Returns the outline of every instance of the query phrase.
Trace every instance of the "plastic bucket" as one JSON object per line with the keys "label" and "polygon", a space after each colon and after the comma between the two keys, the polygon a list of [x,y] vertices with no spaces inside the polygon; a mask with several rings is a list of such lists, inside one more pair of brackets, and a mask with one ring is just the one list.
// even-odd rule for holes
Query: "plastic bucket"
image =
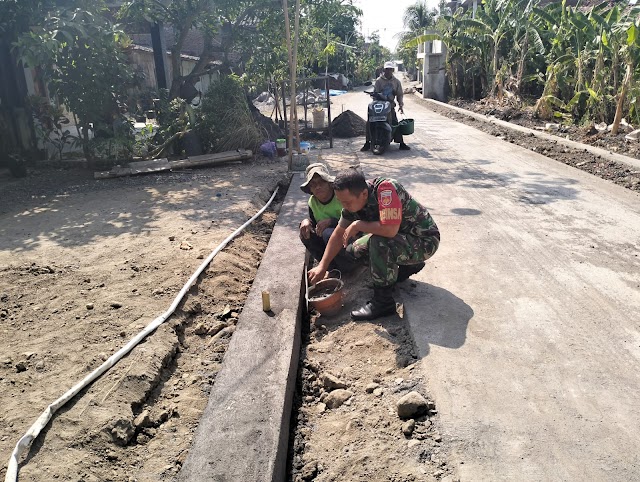
{"label": "plastic bucket", "polygon": [[400,134],[405,135],[410,135],[414,133],[414,120],[412,119],[403,119],[398,123],[398,127]]}
{"label": "plastic bucket", "polygon": [[277,154],[280,158],[286,155],[286,140],[284,139],[277,139],[276,142]]}
{"label": "plastic bucket", "polygon": [[300,149],[301,153],[306,154],[308,154],[309,153],[311,148],[311,144],[308,142],[300,142]]}

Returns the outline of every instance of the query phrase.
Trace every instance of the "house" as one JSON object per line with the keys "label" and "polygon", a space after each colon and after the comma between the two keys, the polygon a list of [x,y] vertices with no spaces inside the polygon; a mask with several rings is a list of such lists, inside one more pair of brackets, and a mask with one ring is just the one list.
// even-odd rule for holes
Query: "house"
{"label": "house", "polygon": [[[432,40],[418,45],[417,58],[418,82],[422,82],[422,94],[423,98],[430,98],[446,102],[446,46],[441,40]],[[435,33],[435,31],[428,31],[427,34],[431,33]]]}
{"label": "house", "polygon": [[[154,45],[153,32],[147,33],[134,33],[130,34],[132,42],[131,57],[132,63],[143,75],[145,86],[154,89],[165,86],[160,82],[156,67],[158,60],[154,55]],[[227,62],[238,66],[241,62],[240,54],[231,52],[225,57],[222,52],[222,41],[218,38],[213,40],[214,53],[206,71],[199,77],[194,86],[199,93],[205,93],[212,82],[219,77],[219,72]],[[199,60],[205,46],[204,38],[201,32],[193,29],[188,32],[181,49],[181,75],[188,75]],[[172,82],[171,61],[171,50],[175,43],[176,36],[173,27],[160,27],[156,42],[162,46],[165,53],[164,59],[166,87],[170,86]]]}

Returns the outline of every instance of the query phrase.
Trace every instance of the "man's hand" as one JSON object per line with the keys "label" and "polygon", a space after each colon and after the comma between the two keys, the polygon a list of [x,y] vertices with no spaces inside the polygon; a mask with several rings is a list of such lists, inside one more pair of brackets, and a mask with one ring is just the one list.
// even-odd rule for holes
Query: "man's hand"
{"label": "man's hand", "polygon": [[343,247],[347,247],[350,239],[354,238],[362,231],[359,227],[359,221],[355,221],[347,227],[344,233],[343,238]]}
{"label": "man's hand", "polygon": [[315,231],[317,235],[321,237],[324,230],[331,227],[332,222],[332,218],[328,218],[317,223]]}
{"label": "man's hand", "polygon": [[321,267],[322,266],[318,266],[308,271],[307,276],[308,276],[309,284],[311,285],[315,284],[325,278],[326,270]]}
{"label": "man's hand", "polygon": [[399,112],[400,114],[404,114],[403,106],[399,106]]}
{"label": "man's hand", "polygon": [[305,239],[309,239],[312,231],[313,229],[311,222],[309,219],[305,219],[301,222],[300,227],[300,235]]}

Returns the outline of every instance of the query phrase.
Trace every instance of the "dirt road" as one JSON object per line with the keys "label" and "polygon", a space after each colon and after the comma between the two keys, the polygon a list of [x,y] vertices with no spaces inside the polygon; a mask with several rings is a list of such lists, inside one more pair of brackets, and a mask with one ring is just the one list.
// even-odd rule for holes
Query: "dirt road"
{"label": "dirt road", "polygon": [[[640,400],[637,390],[640,355],[640,199],[639,194],[433,113],[408,95],[405,110],[416,121],[416,133],[407,139],[413,150],[403,154],[394,147],[385,156],[357,155],[368,176],[384,174],[400,180],[431,211],[443,235],[440,251],[415,278],[416,287],[403,288],[404,309],[420,354],[419,367],[438,406],[443,435],[453,448],[450,463],[462,480],[640,480],[640,458],[635,447],[640,435],[640,420],[634,415]],[[357,112],[365,112],[366,98],[360,93],[339,100]]]}

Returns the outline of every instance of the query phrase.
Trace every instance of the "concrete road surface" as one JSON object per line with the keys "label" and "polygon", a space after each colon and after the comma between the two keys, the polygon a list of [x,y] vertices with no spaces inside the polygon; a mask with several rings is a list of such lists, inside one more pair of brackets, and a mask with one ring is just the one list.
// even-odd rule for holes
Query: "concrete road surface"
{"label": "concrete road surface", "polygon": [[[462,481],[640,481],[640,195],[428,111],[413,95],[407,95],[405,111],[415,119],[416,133],[405,140],[413,150],[399,153],[395,144],[385,156],[357,153],[368,177],[384,174],[398,179],[430,210],[442,233],[442,247],[415,278],[416,288],[405,282],[401,290],[406,312],[422,360],[421,367],[438,407],[443,437],[453,446],[453,460]],[[359,92],[334,99],[334,117],[348,107],[364,117],[368,97]],[[361,146],[358,139],[352,146],[354,152]]]}

